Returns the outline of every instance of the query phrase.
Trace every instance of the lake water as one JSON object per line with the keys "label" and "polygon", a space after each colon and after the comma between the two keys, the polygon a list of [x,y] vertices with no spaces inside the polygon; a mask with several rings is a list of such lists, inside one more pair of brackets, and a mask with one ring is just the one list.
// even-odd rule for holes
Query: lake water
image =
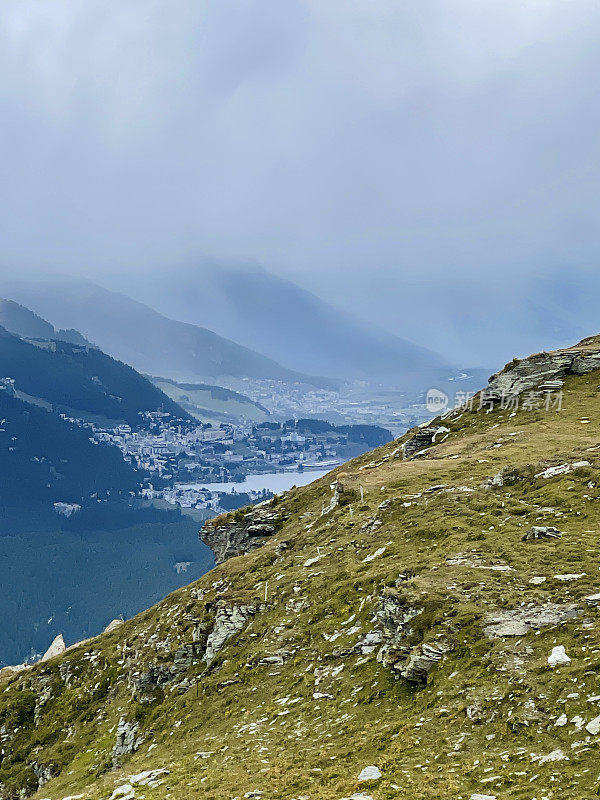
{"label": "lake water", "polygon": [[330,470],[307,470],[302,472],[286,472],[266,473],[258,475],[249,475],[244,482],[230,482],[185,484],[191,488],[205,488],[211,491],[231,493],[234,489],[236,493],[242,492],[267,490],[274,493],[278,493],[289,490],[293,486],[304,486],[324,476]]}

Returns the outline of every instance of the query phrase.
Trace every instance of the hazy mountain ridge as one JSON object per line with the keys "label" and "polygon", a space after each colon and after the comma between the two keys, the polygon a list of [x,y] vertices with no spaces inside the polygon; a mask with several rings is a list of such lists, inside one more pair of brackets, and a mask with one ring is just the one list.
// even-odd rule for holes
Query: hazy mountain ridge
{"label": "hazy mountain ridge", "polygon": [[[138,797],[139,774],[149,771],[156,784],[142,789],[148,800],[162,798],[215,800],[252,793],[279,800],[305,795],[318,800],[338,800],[356,795],[441,800],[482,795],[528,800],[535,796],[588,797],[597,791],[594,741],[600,731],[596,662],[600,646],[598,606],[600,463],[597,456],[600,367],[600,336],[573,348],[511,363],[487,387],[496,404],[461,408],[339,468],[321,480],[255,508],[214,520],[202,534],[226,559],[208,575],[112,632],[12,678],[0,701],[0,723],[11,732],[0,771],[5,797],[38,788],[40,770],[50,778],[42,794],[57,800],[75,792],[95,800],[126,790]],[[562,408],[545,409],[547,393],[562,393]],[[505,409],[500,399],[508,386],[520,403]],[[222,543],[243,554],[228,559]]]}
{"label": "hazy mountain ridge", "polygon": [[0,298],[0,326],[12,333],[23,338],[45,339],[50,340],[57,339],[69,342],[73,344],[90,345],[78,331],[72,329],[64,330],[57,330],[49,323],[25,307],[13,301]]}
{"label": "hazy mountain ridge", "polygon": [[334,385],[330,379],[317,377],[292,370],[242,345],[218,335],[205,328],[167,318],[151,308],[121,293],[109,291],[88,281],[64,279],[11,286],[11,295],[46,318],[63,327],[80,330],[106,352],[136,368],[139,372],[167,377],[177,381],[189,382],[217,378],[221,375],[272,379],[328,387]]}
{"label": "hazy mountain ridge", "polygon": [[[597,310],[600,293],[598,270],[593,267],[561,266],[550,265],[531,271],[525,268],[508,279],[503,269],[481,271],[466,279],[449,270],[437,276],[389,276],[389,292],[371,293],[365,284],[365,291],[353,299],[352,307],[358,307],[372,320],[382,316],[396,334],[410,336],[427,347],[437,349],[453,362],[465,366],[486,366],[490,369],[497,369],[514,355],[521,357],[537,350],[558,348],[582,338],[598,324]],[[401,314],[394,313],[400,302]]]}
{"label": "hazy mountain ridge", "polygon": [[381,320],[380,329],[336,308],[335,304],[322,299],[292,282],[278,277],[264,270],[207,264],[200,260],[197,267],[189,266],[170,270],[167,277],[156,275],[136,285],[128,284],[130,292],[167,314],[191,323],[205,325],[299,371],[327,375],[344,380],[373,380],[413,385],[420,375],[422,387],[436,371],[450,371],[449,363],[436,353],[385,331],[385,320]]}

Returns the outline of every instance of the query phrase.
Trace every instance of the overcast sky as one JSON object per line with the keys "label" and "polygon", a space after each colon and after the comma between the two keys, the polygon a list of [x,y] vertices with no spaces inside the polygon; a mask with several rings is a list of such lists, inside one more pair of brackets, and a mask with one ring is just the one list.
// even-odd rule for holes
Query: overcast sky
{"label": "overcast sky", "polygon": [[153,0],[4,0],[0,16],[0,261],[9,266],[26,264],[97,276],[122,269],[148,275],[198,251],[219,259],[256,263],[376,318],[384,314],[391,329],[405,288],[416,283],[495,286],[500,283],[596,269],[599,240],[600,2],[595,0]]}

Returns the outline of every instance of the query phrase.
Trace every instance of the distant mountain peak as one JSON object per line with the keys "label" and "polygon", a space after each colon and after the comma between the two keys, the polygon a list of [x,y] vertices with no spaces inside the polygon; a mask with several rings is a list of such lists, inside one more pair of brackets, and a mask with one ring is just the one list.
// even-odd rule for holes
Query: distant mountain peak
{"label": "distant mountain peak", "polygon": [[18,336],[29,338],[33,338],[50,339],[54,338],[55,332],[54,326],[24,306],[12,300],[0,298],[0,325],[10,332]]}

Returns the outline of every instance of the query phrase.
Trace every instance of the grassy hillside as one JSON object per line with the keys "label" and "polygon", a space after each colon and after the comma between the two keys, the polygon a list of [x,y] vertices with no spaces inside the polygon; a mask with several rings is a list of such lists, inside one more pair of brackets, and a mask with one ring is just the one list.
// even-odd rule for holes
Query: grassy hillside
{"label": "grassy hillside", "polygon": [[233,422],[243,419],[261,423],[269,417],[269,412],[264,407],[242,394],[222,387],[205,384],[178,383],[171,380],[157,377],[151,379],[157,387],[188,412],[201,421],[210,423]]}
{"label": "grassy hillside", "polygon": [[[361,792],[375,799],[447,800],[481,795],[510,799],[583,798],[598,796],[597,740],[600,735],[600,421],[600,338],[580,349],[510,366],[521,376],[519,406],[464,409],[351,462],[320,481],[292,491],[245,519],[242,511],[214,523],[203,535],[207,541],[248,544],[249,553],[226,560],[196,583],[178,591],[115,631],[8,680],[0,701],[3,748],[0,777],[5,798],[50,778],[36,796],[56,799],[77,793],[99,800],[129,782],[122,795],[146,800],[249,797],[339,800]],[[562,409],[545,407],[545,390],[533,397],[530,386],[564,377]],[[372,764],[382,776],[371,784],[357,781],[362,769]],[[561,534],[527,539],[534,525],[556,528]],[[144,785],[129,777],[160,768],[168,770]],[[551,666],[549,656],[562,645],[570,660]],[[556,368],[543,372],[549,358]]]}
{"label": "grassy hillside", "polygon": [[0,326],[0,377],[13,378],[17,390],[32,398],[41,399],[58,411],[79,416],[91,415],[126,421],[133,425],[140,425],[139,411],[154,411],[162,407],[176,417],[190,417],[182,409],[149,381],[127,365],[112,358],[96,348],[76,345],[62,341],[28,341],[11,334]]}

